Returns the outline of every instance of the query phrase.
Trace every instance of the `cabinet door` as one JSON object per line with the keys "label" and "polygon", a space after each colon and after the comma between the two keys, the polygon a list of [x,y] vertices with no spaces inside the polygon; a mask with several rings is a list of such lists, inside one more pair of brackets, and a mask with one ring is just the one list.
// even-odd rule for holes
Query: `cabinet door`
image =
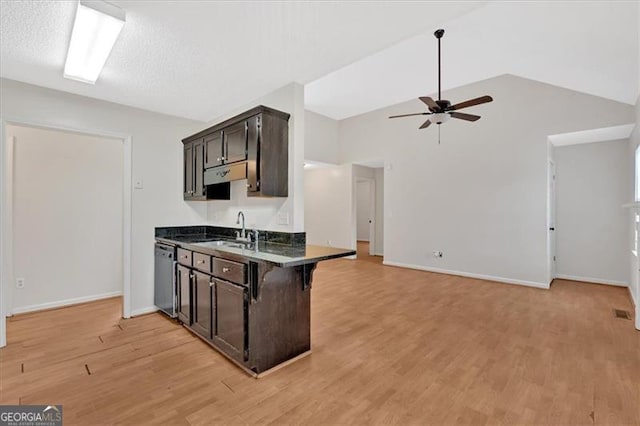
{"label": "cabinet door", "polygon": [[216,280],[216,305],[217,327],[217,337],[226,343],[232,355],[241,359],[244,357],[246,328],[246,317],[245,288],[220,280]]}
{"label": "cabinet door", "polygon": [[260,179],[260,168],[259,147],[261,127],[261,114],[248,119],[247,143],[248,149],[247,174],[247,191],[249,195],[259,193]]}
{"label": "cabinet door", "polygon": [[193,167],[194,171],[193,186],[193,192],[195,197],[201,197],[205,195],[205,189],[203,181],[204,177],[204,145],[203,141],[193,142]]}
{"label": "cabinet door", "polygon": [[212,314],[212,309],[215,305],[214,301],[215,295],[214,281],[211,276],[198,272],[194,272],[194,282],[193,286],[194,292],[194,296],[193,323],[192,328],[201,335],[208,339],[212,339],[212,318],[216,318]]}
{"label": "cabinet door", "polygon": [[227,128],[223,129],[224,141],[224,163],[232,163],[247,160],[247,125],[246,121],[243,121]]}
{"label": "cabinet door", "polygon": [[218,131],[204,138],[205,150],[205,168],[209,168],[218,166],[223,164],[222,158],[223,154],[222,132]]}
{"label": "cabinet door", "polygon": [[183,182],[184,182],[183,189],[183,198],[187,199],[192,197],[194,193],[194,187],[193,158],[193,143],[186,143],[184,147]]}
{"label": "cabinet door", "polygon": [[181,265],[177,265],[177,295],[178,299],[177,308],[177,313],[178,319],[189,326],[191,322],[191,270]]}

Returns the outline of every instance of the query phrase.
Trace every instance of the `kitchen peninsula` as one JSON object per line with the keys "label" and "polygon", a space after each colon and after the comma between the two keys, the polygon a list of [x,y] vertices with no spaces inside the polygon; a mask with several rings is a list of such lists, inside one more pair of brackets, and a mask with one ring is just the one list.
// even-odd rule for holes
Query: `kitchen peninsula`
{"label": "kitchen peninsula", "polygon": [[[236,235],[237,229],[206,226],[156,228],[156,252],[171,253],[175,262],[175,305],[177,318],[184,326],[253,376],[258,377],[273,368],[293,359],[308,355],[311,349],[310,328],[310,302],[313,271],[319,261],[354,255],[355,251],[335,248],[306,245],[304,233],[257,232],[258,239],[238,241]],[[156,300],[160,308],[162,303]]]}

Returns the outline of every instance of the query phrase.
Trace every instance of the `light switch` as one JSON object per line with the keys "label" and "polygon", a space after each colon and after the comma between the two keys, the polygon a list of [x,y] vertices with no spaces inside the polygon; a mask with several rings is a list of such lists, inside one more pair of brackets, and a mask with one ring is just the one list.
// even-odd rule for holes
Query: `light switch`
{"label": "light switch", "polygon": [[134,182],[134,189],[143,189],[143,180],[141,179],[136,179]]}
{"label": "light switch", "polygon": [[289,214],[286,212],[282,213],[278,213],[277,220],[278,225],[288,225],[289,223]]}

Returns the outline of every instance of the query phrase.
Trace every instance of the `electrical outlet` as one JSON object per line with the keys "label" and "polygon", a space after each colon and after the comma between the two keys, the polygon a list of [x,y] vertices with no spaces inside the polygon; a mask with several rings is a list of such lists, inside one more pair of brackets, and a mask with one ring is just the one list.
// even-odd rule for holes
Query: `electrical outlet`
{"label": "electrical outlet", "polygon": [[136,179],[134,182],[134,189],[143,189],[144,185],[143,179]]}
{"label": "electrical outlet", "polygon": [[328,246],[332,246],[332,241],[331,240],[327,240],[327,244]]}
{"label": "electrical outlet", "polygon": [[435,258],[443,258],[443,252],[441,251],[433,251],[433,254]]}
{"label": "electrical outlet", "polygon": [[25,285],[25,279],[23,278],[17,278],[16,281],[16,288],[19,289],[23,289]]}

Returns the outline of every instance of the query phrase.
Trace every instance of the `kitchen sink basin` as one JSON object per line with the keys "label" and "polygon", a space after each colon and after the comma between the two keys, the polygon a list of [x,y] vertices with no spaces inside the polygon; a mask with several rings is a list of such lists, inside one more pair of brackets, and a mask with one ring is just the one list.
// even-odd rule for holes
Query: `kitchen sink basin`
{"label": "kitchen sink basin", "polygon": [[223,247],[244,248],[252,243],[247,243],[231,241],[221,240],[214,240],[216,241],[211,241],[196,243],[196,245],[213,248],[218,247]]}

